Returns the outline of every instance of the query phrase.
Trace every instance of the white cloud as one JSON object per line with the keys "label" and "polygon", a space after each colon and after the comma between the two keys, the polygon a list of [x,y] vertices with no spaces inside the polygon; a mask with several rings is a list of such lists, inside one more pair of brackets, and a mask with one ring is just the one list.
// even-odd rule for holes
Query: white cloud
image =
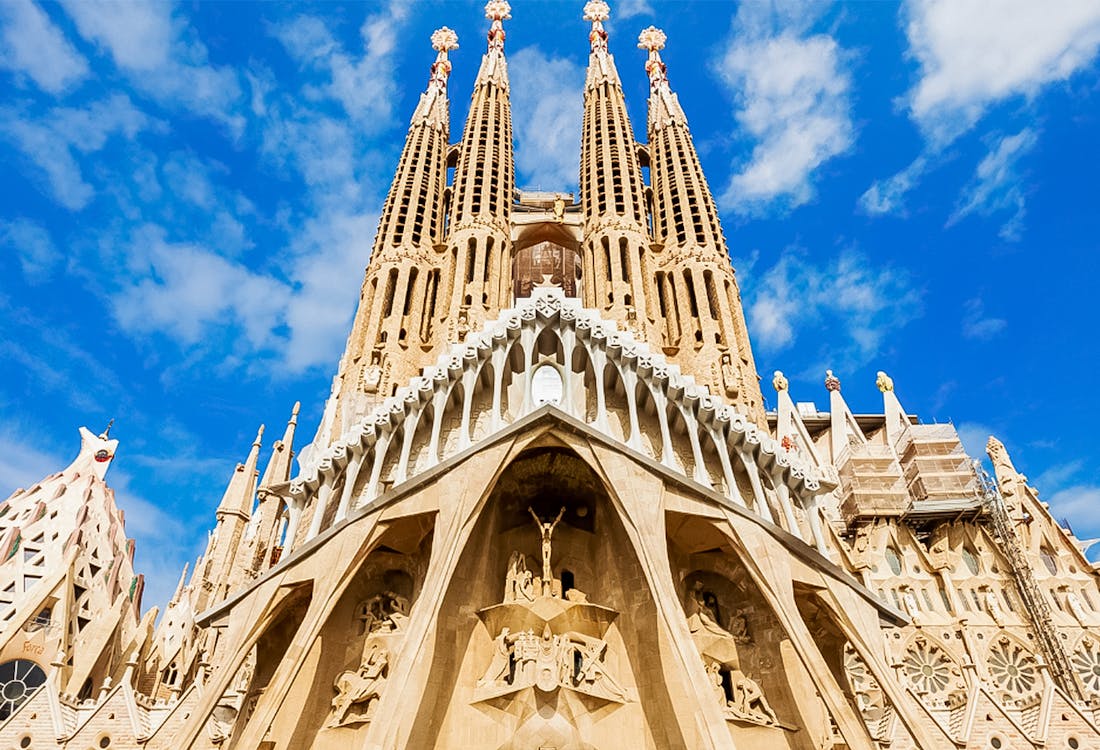
{"label": "white cloud", "polygon": [[167,242],[163,228],[147,225],[136,232],[127,260],[132,276],[112,298],[113,313],[121,326],[128,331],[142,333],[157,331],[165,333],[185,344],[194,345],[218,330],[233,336],[240,333],[251,350],[258,350],[271,345],[290,290],[283,283],[258,273],[194,244]]}
{"label": "white cloud", "polygon": [[918,183],[930,166],[928,156],[922,153],[908,167],[888,178],[874,182],[859,199],[859,205],[866,213],[874,215],[904,212],[904,198]]}
{"label": "white cloud", "polygon": [[32,0],[8,0],[0,4],[0,66],[28,76],[43,90],[52,94],[62,94],[89,75],[87,62],[75,49],[44,12]]}
{"label": "white cloud", "polygon": [[1060,518],[1065,517],[1071,521],[1075,518],[1088,522],[1083,524],[1077,531],[1079,537],[1090,537],[1097,534],[1100,530],[1095,521],[1096,508],[1100,507],[1100,486],[1091,484],[1078,484],[1056,491],[1044,499],[1049,503],[1052,515]]}
{"label": "white cloud", "polygon": [[748,286],[754,290],[747,308],[749,326],[757,344],[764,353],[774,353],[790,348],[802,335],[812,335],[820,343],[828,346],[830,356],[852,365],[864,364],[881,350],[885,337],[921,313],[920,293],[912,288],[906,275],[896,269],[877,267],[860,254],[848,251],[824,268],[815,267],[798,254],[787,252],[777,264]]}
{"label": "white cloud", "polygon": [[26,489],[50,474],[59,471],[67,466],[69,462],[47,452],[29,445],[25,435],[13,433],[5,426],[4,431],[0,432],[0,498],[6,498],[18,488]]}
{"label": "white cloud", "polygon": [[215,67],[208,63],[206,48],[182,20],[174,16],[174,8],[168,3],[137,3],[112,0],[64,0],[64,6],[82,36],[108,51],[118,68],[126,73],[134,87],[168,107],[179,106],[222,123],[235,135],[239,135],[245,124],[244,118],[235,111],[242,95],[237,73],[229,67]]}
{"label": "white cloud", "polygon": [[320,91],[308,86],[305,93],[316,98],[320,93],[339,102],[346,112],[362,126],[379,129],[389,124],[393,117],[393,103],[398,97],[393,58],[399,28],[409,14],[405,3],[393,2],[385,11],[367,18],[359,29],[364,48],[359,56],[347,53],[333,37],[324,21],[313,16],[300,16],[288,22],[273,27],[274,36],[283,44],[289,54],[302,66],[324,71],[329,79]]}
{"label": "white cloud", "polygon": [[509,56],[509,77],[514,83],[511,90],[514,130],[517,183],[529,187],[541,187],[547,190],[575,189],[579,176],[579,147],[583,114],[584,68],[569,59],[550,56],[537,47],[526,47]]}
{"label": "white cloud", "polygon": [[295,249],[299,253],[292,267],[295,291],[285,311],[289,340],[283,353],[284,362],[290,371],[299,372],[318,365],[332,366],[344,346],[357,299],[358,285],[349,282],[354,279],[361,279],[369,256],[368,238],[372,237],[377,225],[378,215],[354,215],[334,211],[309,222],[299,235]]}
{"label": "white cloud", "polygon": [[964,422],[957,425],[956,429],[964,449],[971,458],[987,461],[986,447],[989,437],[996,432],[987,425],[976,422]]}
{"label": "white cloud", "polygon": [[61,255],[54,244],[48,231],[38,223],[24,218],[11,221],[0,220],[0,247],[6,247],[15,253],[27,278],[33,282],[41,281],[48,277],[61,259]]}
{"label": "white cloud", "polygon": [[1030,0],[1003,0],[993,3],[982,0],[910,0],[906,7],[907,31],[911,54],[921,66],[920,79],[909,95],[910,112],[931,142],[944,143],[973,126],[990,105],[1014,95],[1032,96],[1050,82],[1063,80],[1090,63],[1100,47],[1100,5],[1093,0],[1063,0],[1053,3],[1037,3]]}
{"label": "white cloud", "polygon": [[654,10],[651,4],[646,0],[620,0],[613,10],[613,14],[621,19],[627,19],[642,15],[654,15]]}
{"label": "white cloud", "polygon": [[962,332],[964,337],[972,339],[987,340],[994,338],[1005,330],[1007,323],[1006,319],[993,317],[986,314],[983,301],[979,298],[972,298],[965,303],[965,312],[962,323]]}
{"label": "white cloud", "polygon": [[963,190],[962,201],[949,221],[949,225],[968,215],[975,213],[986,216],[1011,210],[1012,216],[1000,229],[1000,235],[1007,240],[1019,240],[1026,210],[1024,189],[1021,185],[1017,166],[1020,159],[1034,148],[1037,142],[1037,135],[1033,130],[1026,128],[1017,134],[1000,138],[978,165],[972,179]]}
{"label": "white cloud", "polygon": [[750,161],[738,168],[720,199],[722,206],[742,212],[757,212],[778,198],[791,208],[802,204],[813,197],[812,174],[825,162],[849,150],[855,138],[849,98],[851,83],[845,64],[845,54],[829,34],[803,35],[814,16],[801,17],[784,4],[766,10],[746,6],[739,13],[724,55],[714,66],[736,100],[735,117],[742,132],[756,142]]}
{"label": "white cloud", "polygon": [[[1004,0],[990,3],[983,0],[908,0],[904,12],[910,55],[920,66],[919,78],[904,100],[911,117],[926,138],[925,152],[897,175],[873,183],[860,200],[861,207],[870,214],[901,213],[905,196],[944,155],[947,146],[978,123],[990,107],[1016,97],[1033,98],[1052,83],[1065,80],[1092,63],[1100,46],[1100,5],[1092,0],[1065,0],[1054,3],[1036,3],[1029,0]],[[1004,181],[994,190],[999,209],[1012,208],[1017,212],[1000,230],[1005,239],[1016,239],[1021,228],[1024,206],[1023,192]],[[951,221],[973,210],[986,215],[982,186],[989,181],[977,175],[967,190],[971,197]],[[1034,146],[1034,135],[1027,129],[1027,141],[1015,145],[1022,153]],[[1013,146],[1002,142],[998,148]]]}
{"label": "white cloud", "polygon": [[74,153],[90,154],[101,150],[113,135],[121,135],[131,139],[140,131],[156,124],[134,107],[126,95],[116,94],[107,99],[92,103],[84,108],[53,108],[46,115],[36,118],[19,109],[0,110],[0,134],[14,143],[42,172],[56,200],[70,210],[81,210],[95,197],[95,189],[86,182]]}

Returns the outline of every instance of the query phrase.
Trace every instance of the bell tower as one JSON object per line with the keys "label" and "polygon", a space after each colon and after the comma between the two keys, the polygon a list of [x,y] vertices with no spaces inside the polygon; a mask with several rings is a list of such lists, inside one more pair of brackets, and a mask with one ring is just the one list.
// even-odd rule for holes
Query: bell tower
{"label": "bell tower", "polygon": [[657,316],[661,326],[661,345],[667,357],[716,393],[728,399],[759,424],[765,424],[762,396],[749,342],[739,291],[711,191],[702,170],[684,112],[669,85],[666,66],[659,55],[667,39],[663,31],[651,26],[640,33],[638,46],[649,53],[645,68],[651,84],[648,108],[648,135],[651,173],[653,241],[650,267],[656,289]]}

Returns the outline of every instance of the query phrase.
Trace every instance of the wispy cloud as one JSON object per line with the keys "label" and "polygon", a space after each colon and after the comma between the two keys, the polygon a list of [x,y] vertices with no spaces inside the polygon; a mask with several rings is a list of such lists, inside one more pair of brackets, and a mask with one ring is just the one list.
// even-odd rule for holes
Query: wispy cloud
{"label": "wispy cloud", "polygon": [[[909,0],[902,13],[909,45],[908,55],[918,63],[920,75],[902,102],[926,140],[925,151],[901,172],[873,183],[860,199],[861,208],[871,214],[902,213],[907,194],[943,159],[946,147],[978,124],[989,108],[1013,98],[1032,99],[1048,85],[1065,80],[1092,63],[1100,46],[1100,5],[1090,0],[1071,0],[1048,4],[1019,0],[989,3],[978,0]],[[1000,202],[998,210],[1011,207],[1017,213],[1000,231],[1006,239],[1015,239],[1022,228],[1024,193],[1007,174],[989,195]],[[989,205],[981,191],[989,180],[978,174],[964,194],[963,213],[956,212],[955,218]],[[996,150],[1008,147],[1018,157],[1034,146],[1034,134],[1027,129],[1014,137],[1030,134],[1017,144],[1001,142],[982,164],[995,173]]]}
{"label": "wispy cloud", "polygon": [[788,250],[777,264],[753,281],[747,309],[749,324],[757,344],[767,355],[784,351],[812,332],[832,361],[846,361],[851,367],[867,363],[881,351],[885,338],[921,313],[921,295],[904,272],[893,268],[877,266],[859,253],[848,251],[823,267],[815,266],[801,253]]}
{"label": "wispy cloud", "polygon": [[987,315],[984,303],[980,297],[967,300],[964,306],[964,314],[962,324],[962,332],[964,337],[972,339],[987,340],[994,338],[1003,332],[1008,325],[1005,319]]}
{"label": "wispy cloud", "polygon": [[245,126],[245,120],[237,111],[241,98],[241,87],[237,73],[229,67],[210,65],[207,49],[184,19],[168,3],[132,3],[113,0],[64,0],[63,5],[82,36],[106,51],[135,88],[169,108],[182,108],[221,123],[237,136]]}
{"label": "wispy cloud", "polygon": [[87,61],[71,44],[43,10],[30,0],[7,0],[0,4],[0,66],[28,77],[42,90],[54,95],[66,92],[88,76],[89,70]]}
{"label": "wispy cloud", "polygon": [[10,221],[0,220],[0,246],[12,252],[18,259],[25,275],[31,282],[39,282],[48,278],[61,259],[61,255],[54,244],[49,232],[39,223],[23,218]]}
{"label": "wispy cloud", "polygon": [[986,424],[975,422],[963,422],[957,425],[956,429],[964,449],[971,458],[987,461],[986,445],[990,436],[995,434],[995,430]]}
{"label": "wispy cloud", "polygon": [[1023,229],[1023,222],[1026,212],[1025,193],[1019,172],[1019,161],[1035,147],[1038,139],[1034,130],[1027,128],[1016,134],[999,138],[978,165],[971,180],[963,190],[960,203],[949,221],[949,225],[972,213],[987,216],[1011,211],[1011,216],[1001,229],[1000,234],[1005,240],[1019,240]]}
{"label": "wispy cloud", "polygon": [[579,174],[578,151],[582,127],[584,71],[582,67],[569,59],[547,55],[537,47],[526,47],[509,56],[510,79],[517,82],[511,89],[512,106],[515,125],[516,163],[520,184],[533,187],[540,186],[547,190],[575,188]]}
{"label": "wispy cloud", "polygon": [[614,15],[622,19],[627,19],[643,15],[654,15],[655,12],[651,4],[646,0],[622,0],[618,2],[613,10]]}
{"label": "wispy cloud", "polygon": [[778,201],[789,208],[805,203],[813,198],[813,174],[823,163],[849,150],[855,137],[850,98],[851,83],[845,53],[831,36],[824,34],[808,35],[808,28],[816,17],[812,7],[797,6],[806,13],[795,13],[793,3],[775,5],[773,14],[746,3],[736,17],[724,55],[713,66],[736,100],[735,118],[743,135],[755,142],[750,161],[739,165],[719,201],[724,207],[741,212],[757,212]]}
{"label": "wispy cloud", "polygon": [[117,135],[131,139],[140,131],[154,124],[145,114],[136,108],[125,94],[115,94],[108,98],[82,107],[56,107],[40,116],[31,115],[25,108],[13,107],[0,110],[0,135],[13,143],[37,167],[57,202],[71,210],[82,210],[95,196],[96,190],[85,181],[83,171],[75,155],[94,153],[102,149],[110,138]]}
{"label": "wispy cloud", "polygon": [[270,346],[274,339],[273,330],[279,321],[289,290],[285,285],[197,245],[167,241],[162,227],[147,225],[135,231],[126,259],[132,276],[112,298],[114,316],[125,330],[137,333],[162,332],[188,345],[197,344],[215,329],[241,336],[244,343],[254,351]]}
{"label": "wispy cloud", "polygon": [[1032,96],[1050,82],[1063,80],[1092,61],[1100,47],[1100,5],[1090,0],[1066,0],[1048,5],[1027,0],[1004,0],[994,4],[979,0],[910,0],[905,8],[909,53],[920,66],[920,78],[908,96],[909,111],[931,142],[944,144],[973,126],[990,106],[1011,96]]}
{"label": "wispy cloud", "polygon": [[349,53],[334,39],[326,23],[317,17],[303,15],[273,27],[273,34],[301,66],[326,73],[327,79],[321,86],[314,86],[305,92],[313,97],[327,96],[340,102],[346,113],[359,123],[378,129],[391,123],[397,91],[393,65],[393,55],[398,37],[394,30],[408,17],[408,4],[392,2],[385,11],[368,17],[361,26],[362,54]]}

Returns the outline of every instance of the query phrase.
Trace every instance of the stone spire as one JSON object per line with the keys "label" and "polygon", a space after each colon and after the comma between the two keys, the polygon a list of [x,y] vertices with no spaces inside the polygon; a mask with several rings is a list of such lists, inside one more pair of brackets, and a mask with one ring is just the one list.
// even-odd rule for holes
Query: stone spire
{"label": "stone spire", "polygon": [[288,481],[291,475],[292,461],[294,456],[293,443],[301,403],[296,401],[282,439],[274,442],[272,449],[272,453],[259,485],[259,489],[261,493],[268,487]]}
{"label": "stone spire", "polygon": [[[750,346],[739,293],[711,191],[704,176],[683,111],[668,82],[667,67],[659,54],[667,38],[662,31],[651,26],[640,33],[638,46],[649,53],[645,67],[651,83],[648,110],[648,147],[651,172],[653,245],[650,265],[654,268],[658,312],[666,355],[715,391],[721,393],[761,425],[765,424],[762,396]],[[721,356],[713,356],[716,346]]]}
{"label": "stone spire", "polygon": [[245,463],[237,465],[216,512],[216,526],[210,536],[201,567],[197,566],[192,581],[193,587],[197,580],[201,582],[196,592],[195,611],[200,611],[222,600],[228,592],[239,580],[240,573],[233,564],[250,518],[258,473],[257,466],[264,428],[261,424]]}
{"label": "stone spire", "polygon": [[[645,188],[638,156],[638,148],[628,114],[620,80],[607,44],[608,35],[603,26],[609,15],[609,5],[601,0],[592,0],[584,6],[584,19],[592,24],[589,36],[591,50],[585,88],[580,184],[585,223],[583,257],[584,303],[632,327],[639,335],[651,328],[646,323],[648,275],[643,259],[649,244],[646,216]],[[651,343],[660,347],[659,335]]]}
{"label": "stone spire", "polygon": [[236,516],[247,521],[251,514],[253,500],[258,474],[257,467],[264,429],[264,424],[260,426],[245,462],[237,465],[224,493],[216,512],[219,522],[229,516]]}
{"label": "stone spire", "polygon": [[452,66],[447,54],[458,47],[456,33],[445,26],[432,33],[431,42],[438,55],[431,66],[428,84],[413,115],[389,193],[384,204],[378,230],[360,294],[359,307],[318,436],[325,445],[352,423],[417,372],[413,359],[398,354],[402,349],[429,347],[435,343],[440,279],[448,272],[442,247],[446,209],[445,200],[450,132],[447,81]]}
{"label": "stone spire", "polygon": [[460,339],[510,302],[511,269],[509,216],[514,192],[514,164],[508,76],[504,53],[505,33],[502,22],[510,17],[510,5],[503,0],[490,0],[485,7],[486,17],[492,22],[488,34],[488,45],[477,76],[455,171],[447,246],[449,265],[447,284],[450,293],[447,299],[448,339]]}

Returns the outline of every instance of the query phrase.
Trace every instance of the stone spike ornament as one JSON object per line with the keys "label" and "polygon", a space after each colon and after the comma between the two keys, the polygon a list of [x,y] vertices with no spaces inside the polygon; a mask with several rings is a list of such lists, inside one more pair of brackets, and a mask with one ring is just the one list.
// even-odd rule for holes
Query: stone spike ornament
{"label": "stone spike ornament", "polygon": [[839,391],[841,388],[841,381],[836,377],[831,369],[826,370],[826,376],[824,382],[826,389],[830,391]]}

